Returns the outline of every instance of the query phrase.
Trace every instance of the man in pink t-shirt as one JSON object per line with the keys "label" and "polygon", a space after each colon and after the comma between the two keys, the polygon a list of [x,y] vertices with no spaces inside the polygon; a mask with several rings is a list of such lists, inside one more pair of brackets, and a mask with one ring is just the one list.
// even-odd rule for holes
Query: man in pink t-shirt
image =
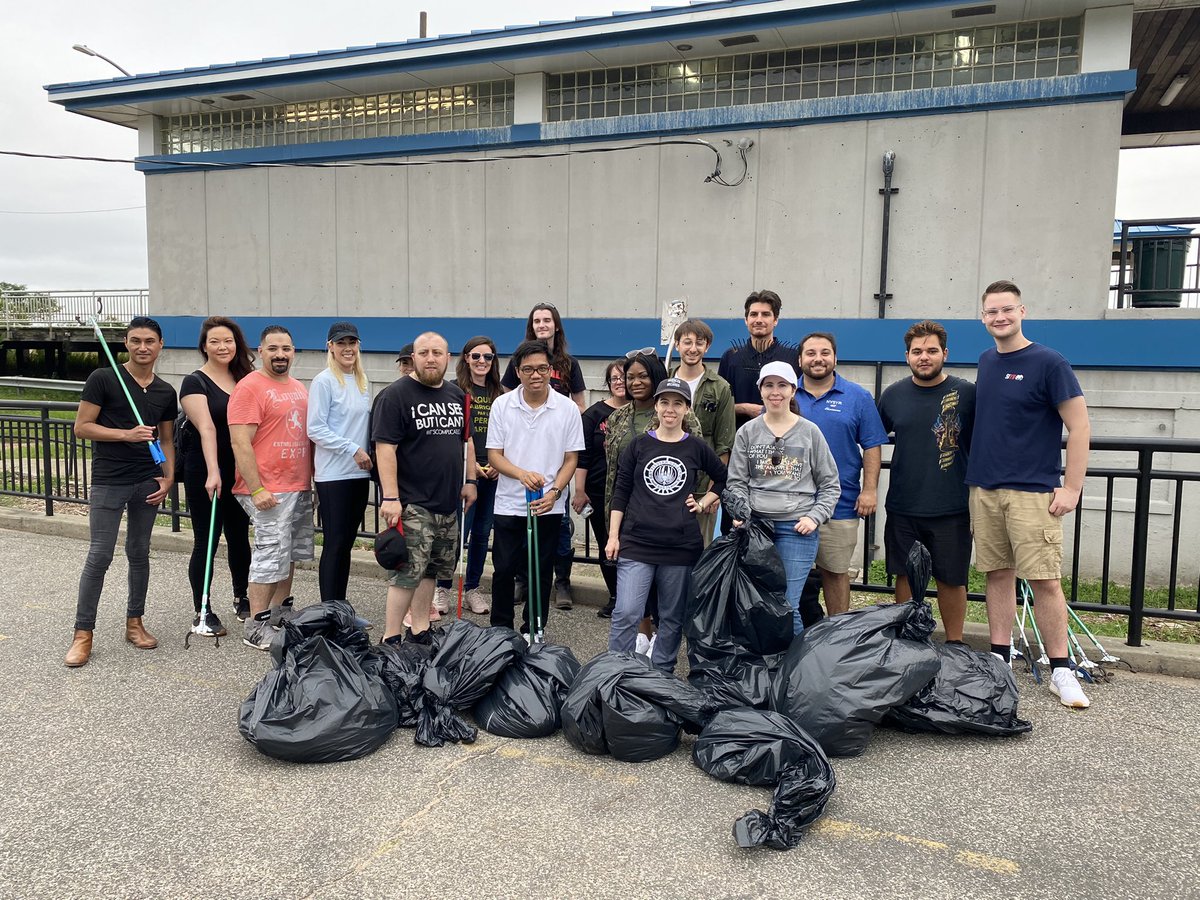
{"label": "man in pink t-shirt", "polygon": [[250,617],[245,621],[244,644],[267,651],[275,631],[271,623],[292,615],[291,588],[295,561],[314,559],[314,530],[312,497],[313,455],[307,432],[307,393],[303,385],[289,374],[296,353],[291,335],[284,326],[270,325],[263,331],[258,352],[265,366],[238,382],[229,401],[228,418],[237,471],[233,493],[254,523],[255,538],[249,577]]}

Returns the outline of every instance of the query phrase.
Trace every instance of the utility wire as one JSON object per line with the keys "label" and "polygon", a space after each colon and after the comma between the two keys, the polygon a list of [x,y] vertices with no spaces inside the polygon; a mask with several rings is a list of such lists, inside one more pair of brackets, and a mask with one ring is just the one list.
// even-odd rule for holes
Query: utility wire
{"label": "utility wire", "polygon": [[[732,188],[745,180],[747,167],[745,150],[738,149],[744,166],[742,177],[735,182],[728,182],[721,176],[721,151],[713,144],[701,138],[641,142],[608,147],[589,147],[544,153],[521,153],[492,156],[432,159],[318,162],[230,162],[159,159],[148,160],[156,165],[195,169],[286,168],[318,168],[411,167],[455,164],[460,165],[517,160],[559,158],[587,154],[613,153],[664,146],[700,146],[711,150],[715,157],[714,170],[704,181]],[[0,156],[40,159],[82,161],[131,165],[137,162],[133,159],[25,152],[21,151],[0,150]]]}

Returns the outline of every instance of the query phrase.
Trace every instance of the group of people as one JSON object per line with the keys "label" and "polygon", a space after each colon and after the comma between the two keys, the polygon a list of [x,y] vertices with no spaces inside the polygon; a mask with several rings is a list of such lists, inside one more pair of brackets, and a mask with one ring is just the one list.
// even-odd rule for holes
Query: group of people
{"label": "group of people", "polygon": [[[715,336],[706,322],[689,318],[674,333],[676,364],[670,373],[654,346],[630,351],[605,367],[606,398],[584,409],[585,384],[556,307],[538,303],[502,377],[496,343],[483,335],[464,344],[451,380],[448,342],[434,331],[421,334],[397,357],[401,375],[371,400],[356,326],[338,321],[328,331],[326,367],[307,389],[290,374],[296,348],[286,326],[269,325],[259,338],[259,370],[236,322],[217,316],[203,322],[198,348],[205,364],[182,381],[184,435],[175,441],[176,393],[152,371],[163,339],[153,319],[135,318],[127,330],[128,363],[92,373],[83,392],[75,433],[94,442],[90,549],[81,578],[75,636],[66,665],[87,663],[98,600],[123,512],[128,518],[129,593],[126,638],[141,649],[157,645],[143,625],[150,535],[156,508],[172,485],[176,443],[196,541],[189,568],[198,625],[214,549],[207,523],[223,535],[245,644],[266,650],[279,623],[294,613],[291,586],[295,562],[314,557],[314,485],[323,537],[319,578],[321,599],[345,601],[353,546],[375,479],[383,522],[403,535],[407,559],[390,576],[382,640],[429,642],[430,622],[448,612],[461,532],[466,542],[465,605],[497,625],[513,626],[518,605],[529,636],[544,627],[551,605],[570,609],[571,507],[588,522],[603,553],[611,650],[645,653],[656,667],[673,672],[680,647],[691,571],[714,534],[741,525],[720,502],[769,523],[784,568],[796,634],[819,617],[849,610],[851,569],[860,520],[875,513],[883,445],[893,441],[885,533],[887,567],[901,602],[912,594],[903,572],[908,551],[918,539],[929,549],[947,641],[962,641],[972,541],[978,569],[986,573],[992,652],[1008,660],[1018,576],[1031,583],[1052,668],[1051,688],[1068,707],[1089,705],[1068,662],[1065,599],[1061,588],[1062,518],[1079,504],[1090,436],[1087,408],[1078,381],[1062,355],[1023,336],[1024,308],[1017,285],[1000,280],[983,291],[980,318],[996,344],[980,357],[976,383],[946,374],[947,333],[936,321],[916,322],[905,332],[905,358],[912,375],[888,387],[878,399],[837,372],[837,337],[814,331],[792,346],[776,337],[782,305],[776,292],[755,291],[743,303],[748,338],[723,353],[715,374],[704,362]],[[479,587],[490,538],[493,569],[490,598]],[[155,465],[146,444],[158,438],[169,459]],[[1060,480],[1060,440],[1068,432],[1065,482]],[[210,607],[208,629],[224,635],[225,627]],[[118,376],[146,424],[137,425]]]}

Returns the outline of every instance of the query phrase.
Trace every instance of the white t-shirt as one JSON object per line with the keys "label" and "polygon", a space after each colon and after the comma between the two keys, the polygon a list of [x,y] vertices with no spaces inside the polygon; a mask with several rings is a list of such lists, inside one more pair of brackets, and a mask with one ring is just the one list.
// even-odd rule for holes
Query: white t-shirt
{"label": "white t-shirt", "polygon": [[[486,445],[488,449],[502,449],[507,459],[520,468],[542,474],[548,487],[561,467],[566,452],[584,450],[584,440],[580,410],[573,400],[550,389],[546,403],[532,409],[524,402],[524,386],[500,396],[493,403],[489,419]],[[526,516],[525,488],[520,482],[501,474],[498,480],[494,512],[498,515]],[[551,513],[564,514],[566,505],[566,490],[555,503]]]}
{"label": "white t-shirt", "polygon": [[684,379],[688,385],[691,393],[691,403],[694,405],[696,393],[698,387],[704,376],[703,372],[693,380]]}

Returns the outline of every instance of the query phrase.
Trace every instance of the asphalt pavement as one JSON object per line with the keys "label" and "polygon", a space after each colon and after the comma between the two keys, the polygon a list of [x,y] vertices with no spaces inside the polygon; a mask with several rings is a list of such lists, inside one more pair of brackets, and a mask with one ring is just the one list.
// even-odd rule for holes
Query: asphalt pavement
{"label": "asphalt pavement", "polygon": [[[1200,896],[1195,840],[1200,831],[1197,717],[1200,681],[1125,673],[1091,689],[1092,709],[1074,713],[1021,673],[1022,713],[1034,722],[1033,734],[1011,739],[915,736],[880,729],[862,757],[834,761],[839,784],[824,817],[792,852],[739,850],[729,830],[741,812],[770,803],[768,790],[720,783],[691,764],[689,737],[675,753],[652,763],[630,764],[576,752],[560,735],[532,742],[481,735],[476,743],[432,749],[414,746],[410,731],[398,731],[377,753],[356,762],[319,766],[280,763],[260,755],[236,730],[239,703],[270,666],[269,655],[244,647],[233,615],[228,639],[182,645],[192,615],[184,555],[155,546],[146,624],[161,642],[156,651],[138,651],[123,641],[125,564],[118,551],[102,600],[92,662],[75,671],[61,665],[71,634],[77,579],[87,545],[69,537],[0,530],[0,756],[4,800],[0,826],[0,896],[23,897],[796,897],[1177,897]],[[605,647],[608,627],[589,605],[552,613],[547,634],[586,660]],[[364,616],[382,620],[383,580],[355,574],[350,599]],[[300,605],[317,600],[316,573],[302,570],[295,584]],[[227,574],[219,561],[214,591],[220,614],[231,613]]]}

